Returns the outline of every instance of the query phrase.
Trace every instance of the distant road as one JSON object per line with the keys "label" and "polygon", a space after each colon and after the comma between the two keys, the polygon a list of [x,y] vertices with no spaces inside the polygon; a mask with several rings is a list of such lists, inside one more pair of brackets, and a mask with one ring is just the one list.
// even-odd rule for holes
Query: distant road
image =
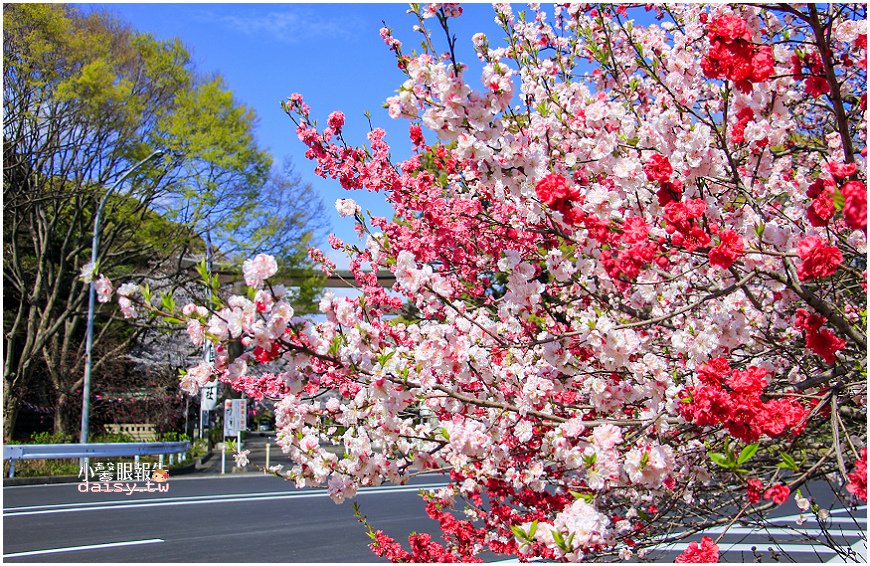
{"label": "distant road", "polygon": [[[238,475],[170,478],[168,493],[79,493],[76,484],[4,487],[3,559],[13,562],[380,562],[367,547],[370,541],[363,526],[354,518],[351,504],[335,505],[322,490],[298,489],[278,478],[251,473]],[[728,562],[753,562],[757,556],[770,563],[778,551],[789,555],[780,561],[823,562],[838,558],[834,552],[820,544],[820,531],[812,519],[797,526],[797,509],[791,500],[779,508],[773,527],[763,532],[735,525],[719,544]],[[417,490],[444,485],[443,476],[427,475],[416,479],[413,485],[364,488],[356,498],[371,524],[407,544],[406,537],[412,531],[436,534],[439,526],[425,515]],[[866,557],[867,508],[863,505],[850,513],[843,509],[834,510],[828,531],[836,540],[855,546]],[[701,540],[701,532],[682,542],[663,546],[650,554],[657,562],[669,562],[691,542]],[[813,494],[824,505],[833,505],[833,498],[819,494]],[[714,540],[723,529],[707,532]]]}
{"label": "distant road", "polygon": [[[364,527],[357,522],[351,504],[335,505],[323,490],[297,490],[289,483],[275,477],[247,474],[238,476],[170,479],[168,493],[133,494],[78,493],[76,484],[4,487],[3,558],[8,562],[366,562],[380,561],[368,548],[369,539]],[[397,536],[406,536],[411,532],[437,532],[438,525],[426,516],[417,493],[420,488],[444,484],[437,475],[420,478],[413,486],[390,486],[362,489],[357,499],[373,527]]]}

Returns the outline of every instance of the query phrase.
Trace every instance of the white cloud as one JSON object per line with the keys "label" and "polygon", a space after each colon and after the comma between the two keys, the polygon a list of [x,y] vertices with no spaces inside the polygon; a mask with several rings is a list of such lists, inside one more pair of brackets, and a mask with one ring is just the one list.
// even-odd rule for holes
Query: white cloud
{"label": "white cloud", "polygon": [[346,40],[354,38],[362,24],[355,18],[331,18],[318,14],[316,10],[297,7],[283,7],[265,12],[253,6],[235,5],[232,12],[224,10],[217,11],[196,9],[196,18],[213,22],[248,36],[259,36],[285,43],[294,44],[315,40]]}

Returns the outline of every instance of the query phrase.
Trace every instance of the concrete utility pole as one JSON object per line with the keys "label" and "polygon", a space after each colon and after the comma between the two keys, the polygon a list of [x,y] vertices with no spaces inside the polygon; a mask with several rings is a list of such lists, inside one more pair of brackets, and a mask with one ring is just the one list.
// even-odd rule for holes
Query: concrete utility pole
{"label": "concrete utility pole", "polygon": [[[83,390],[83,399],[81,421],[80,444],[88,444],[88,438],[92,360],[92,354],[95,301],[95,282],[92,277],[90,284],[87,320],[86,349],[86,359],[84,371]],[[163,156],[165,152],[161,150],[157,150],[127,170],[107,191],[100,202],[94,218],[94,224],[92,246],[91,263],[96,266],[98,257],[99,235],[101,215],[109,197],[127,177],[146,164]],[[83,465],[87,466],[85,458]]]}

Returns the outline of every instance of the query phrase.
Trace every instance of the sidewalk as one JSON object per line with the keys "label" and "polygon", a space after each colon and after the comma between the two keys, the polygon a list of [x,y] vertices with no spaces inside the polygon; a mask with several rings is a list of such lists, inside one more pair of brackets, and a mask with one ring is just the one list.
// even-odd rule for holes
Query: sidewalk
{"label": "sidewalk", "polygon": [[[270,443],[270,467],[282,463],[286,468],[291,464],[290,460],[286,457],[275,443],[275,434],[273,430],[269,432],[248,432],[242,443],[242,449],[250,451],[248,455],[249,463],[245,468],[236,468],[233,452],[227,451],[225,455],[225,474],[236,473],[262,473],[266,465],[266,445]],[[221,450],[214,448],[211,457],[196,468],[195,475],[212,474],[221,474],[222,460]]]}

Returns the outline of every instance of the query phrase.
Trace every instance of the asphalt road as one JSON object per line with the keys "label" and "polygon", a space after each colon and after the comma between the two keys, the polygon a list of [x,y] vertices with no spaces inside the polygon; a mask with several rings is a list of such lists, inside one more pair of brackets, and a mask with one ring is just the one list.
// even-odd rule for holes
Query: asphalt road
{"label": "asphalt road", "polygon": [[[11,562],[378,562],[367,546],[370,541],[363,526],[356,521],[351,504],[335,505],[322,490],[299,490],[278,478],[250,473],[238,475],[170,478],[167,493],[80,493],[77,484],[4,487],[3,560]],[[822,562],[842,558],[825,546],[819,525],[812,519],[799,526],[796,506],[792,499],[778,509],[771,529],[757,530],[749,526],[735,526],[718,542],[726,562]],[[417,493],[420,488],[444,485],[442,476],[421,476],[410,486],[387,486],[363,489],[356,498],[371,524],[404,542],[411,531],[437,533],[437,525],[426,516]],[[867,506],[846,510],[820,487],[812,495],[824,506],[834,508],[826,529],[836,543],[851,545],[866,558]],[[705,533],[715,539],[722,533],[721,529],[693,535],[683,542],[661,546],[649,555],[655,562],[670,562],[693,541],[699,541]]]}
{"label": "asphalt road", "polygon": [[[3,561],[16,562],[370,562],[379,561],[368,548],[369,539],[364,527],[357,522],[351,504],[335,505],[322,490],[299,490],[279,478],[250,474],[235,476],[170,479],[167,493],[79,493],[76,484],[4,487]],[[414,485],[363,489],[356,499],[374,527],[398,536],[406,536],[411,532],[435,532],[438,526],[426,516],[417,493],[420,486],[438,484],[441,477],[421,477]]]}

